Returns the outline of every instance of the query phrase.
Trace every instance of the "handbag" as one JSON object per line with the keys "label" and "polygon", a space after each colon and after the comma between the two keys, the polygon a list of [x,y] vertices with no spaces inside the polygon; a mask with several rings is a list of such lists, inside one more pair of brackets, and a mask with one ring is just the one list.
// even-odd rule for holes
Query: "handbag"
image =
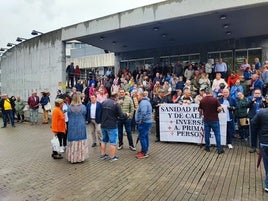
{"label": "handbag", "polygon": [[57,136],[55,134],[51,140],[51,142],[52,150],[58,152],[60,151],[60,144]]}
{"label": "handbag", "polygon": [[248,118],[240,118],[239,121],[241,126],[248,126],[249,125],[249,121]]}
{"label": "handbag", "polygon": [[45,106],[44,104],[44,108],[47,112],[48,111],[52,109],[50,102],[48,102]]}

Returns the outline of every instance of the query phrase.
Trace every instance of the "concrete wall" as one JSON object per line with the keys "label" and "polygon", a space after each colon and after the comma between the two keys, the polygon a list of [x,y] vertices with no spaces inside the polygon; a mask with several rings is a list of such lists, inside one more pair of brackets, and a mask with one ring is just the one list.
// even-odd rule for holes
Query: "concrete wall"
{"label": "concrete wall", "polygon": [[47,89],[51,92],[51,100],[53,101],[56,95],[56,91],[58,87],[58,82],[65,82],[65,46],[61,39],[61,30],[58,30],[33,38],[13,47],[6,52],[1,61],[1,71],[2,93],[8,93],[10,97],[19,95],[25,100],[30,96],[33,90],[37,90],[39,96],[42,90]]}
{"label": "concrete wall", "polygon": [[211,0],[169,0],[163,2],[134,9],[107,16],[66,27],[63,28],[63,33],[62,37],[63,41],[71,40],[76,38],[98,33],[107,32],[123,28],[131,27],[135,26],[154,22],[164,20],[175,18],[183,18],[188,16],[192,16],[201,15],[205,13],[211,13],[220,10],[232,9],[232,10],[261,3],[267,2],[267,0]]}

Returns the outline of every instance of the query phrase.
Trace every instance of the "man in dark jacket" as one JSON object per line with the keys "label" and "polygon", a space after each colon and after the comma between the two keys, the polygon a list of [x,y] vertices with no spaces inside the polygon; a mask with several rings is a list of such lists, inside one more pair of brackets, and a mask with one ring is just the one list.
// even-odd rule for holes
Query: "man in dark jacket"
{"label": "man in dark jacket", "polygon": [[254,117],[251,122],[256,129],[258,130],[258,134],[260,146],[260,151],[263,158],[263,162],[265,170],[265,182],[264,189],[267,193],[268,191],[268,108],[264,108],[266,109],[260,109],[260,110]]}
{"label": "man in dark jacket", "polygon": [[101,159],[105,159],[109,157],[106,153],[106,145],[109,141],[110,145],[110,149],[109,156],[111,162],[114,161],[118,160],[118,157],[116,156],[115,155],[118,138],[118,135],[117,122],[119,118],[124,119],[122,118],[126,118],[130,115],[127,113],[123,113],[121,107],[117,102],[118,96],[117,94],[112,94],[110,98],[106,100],[102,103],[101,118],[101,129],[102,133],[101,152]]}
{"label": "man in dark jacket", "polygon": [[0,108],[2,109],[3,120],[4,124],[2,127],[3,128],[7,127],[7,123],[8,119],[10,119],[12,127],[15,127],[14,120],[14,116],[13,112],[15,107],[15,104],[13,100],[9,98],[7,94],[3,94],[1,100],[0,104]]}
{"label": "man in dark jacket", "polygon": [[155,116],[156,132],[156,138],[155,142],[159,142],[160,140],[160,130],[159,113],[159,106],[160,108],[161,104],[166,103],[171,103],[171,102],[168,98],[164,96],[164,91],[165,90],[161,89],[159,91],[158,89],[158,94],[153,100],[153,101],[152,105],[155,110]]}

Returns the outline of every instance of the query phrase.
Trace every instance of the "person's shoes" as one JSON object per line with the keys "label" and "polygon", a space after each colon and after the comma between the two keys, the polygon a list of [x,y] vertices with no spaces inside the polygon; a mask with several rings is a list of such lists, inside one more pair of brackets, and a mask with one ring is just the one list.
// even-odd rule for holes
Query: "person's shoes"
{"label": "person's shoes", "polygon": [[253,148],[249,150],[249,153],[255,153],[256,152],[256,148]]}
{"label": "person's shoes", "polygon": [[98,145],[95,143],[93,143],[91,147],[96,147]]}
{"label": "person's shoes", "polygon": [[106,154],[103,155],[102,156],[101,154],[100,159],[104,160],[108,158],[108,155]]}
{"label": "person's shoes", "polygon": [[64,158],[60,155],[54,155],[53,158],[56,159],[62,159]]}
{"label": "person's shoes", "polygon": [[230,149],[234,149],[233,148],[232,144],[228,144],[228,148]]}
{"label": "person's shoes", "polygon": [[148,158],[149,156],[148,152],[147,154],[144,154],[144,158]]}
{"label": "person's shoes", "polygon": [[141,151],[137,153],[136,156],[141,155],[144,153],[142,152]]}
{"label": "person's shoes", "polygon": [[268,194],[268,187],[266,187],[264,188],[265,192],[267,192]]}
{"label": "person's shoes", "polygon": [[141,159],[145,158],[143,153],[141,152],[142,153],[138,155],[137,153],[136,157],[137,159]]}
{"label": "person's shoes", "polygon": [[8,126],[3,126],[0,128],[6,128]]}
{"label": "person's shoes", "polygon": [[158,138],[156,138],[155,142],[160,142],[160,139]]}
{"label": "person's shoes", "polygon": [[41,124],[48,124],[48,122],[44,122]]}
{"label": "person's shoes", "polygon": [[60,153],[64,153],[64,148],[65,147],[61,146],[59,151]]}
{"label": "person's shoes", "polygon": [[210,152],[210,148],[209,147],[205,147],[205,149],[203,149],[207,152]]}
{"label": "person's shoes", "polygon": [[223,154],[224,152],[224,150],[218,150],[218,154]]}
{"label": "person's shoes", "polygon": [[136,151],[136,148],[132,146],[129,146],[129,149],[133,151]]}
{"label": "person's shoes", "polygon": [[109,161],[111,162],[119,160],[118,159],[118,157],[117,156],[111,157],[113,158],[110,157]]}
{"label": "person's shoes", "polygon": [[117,149],[119,150],[123,149],[123,145],[120,145],[120,147],[119,145]]}
{"label": "person's shoes", "polygon": [[13,125],[11,126],[14,128],[17,126]]}

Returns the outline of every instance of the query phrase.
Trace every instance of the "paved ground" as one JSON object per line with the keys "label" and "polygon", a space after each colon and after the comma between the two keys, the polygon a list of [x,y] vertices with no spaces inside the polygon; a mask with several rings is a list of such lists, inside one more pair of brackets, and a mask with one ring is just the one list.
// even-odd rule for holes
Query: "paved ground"
{"label": "paved ground", "polygon": [[[117,152],[120,160],[113,162],[99,160],[99,147],[90,148],[90,158],[82,164],[71,164],[64,160],[53,160],[50,155],[51,151],[50,145],[51,133],[48,125],[41,125],[31,126],[27,123],[23,123],[14,128],[10,127],[0,130],[0,201],[35,201],[39,200],[58,201],[82,201],[87,200],[91,201],[122,200],[196,200],[200,201],[204,200],[249,201],[268,201],[268,193],[263,192],[263,165],[258,170],[256,166],[257,154],[249,154],[248,149],[243,142],[237,141],[233,150],[228,150],[222,155],[217,154],[215,148],[209,154],[196,145],[183,143],[155,143],[152,134],[151,138],[150,157],[139,160],[134,158],[135,153],[126,148]],[[91,145],[91,137],[88,141]],[[136,133],[133,138],[136,139]]]}

